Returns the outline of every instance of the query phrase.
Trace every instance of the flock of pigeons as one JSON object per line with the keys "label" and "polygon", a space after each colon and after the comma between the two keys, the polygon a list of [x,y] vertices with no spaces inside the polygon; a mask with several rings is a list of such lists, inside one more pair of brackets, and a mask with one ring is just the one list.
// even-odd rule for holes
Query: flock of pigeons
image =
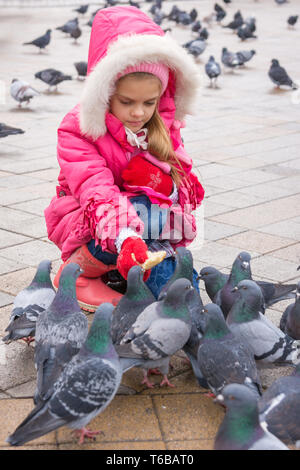
{"label": "flock of pigeons", "polygon": [[[33,410],[6,440],[13,446],[18,446],[65,425],[75,430],[81,444],[85,438],[94,438],[98,431],[89,431],[87,424],[108,406],[119,389],[124,373],[134,367],[143,369],[143,384],[151,388],[155,385],[149,379],[151,373],[161,373],[163,377],[160,386],[175,386],[167,379],[171,356],[182,349],[189,360],[197,382],[216,397],[216,402],[226,406],[226,412],[215,438],[214,449],[255,450],[289,450],[288,445],[300,442],[300,284],[278,284],[266,281],[254,281],[251,271],[251,255],[247,252],[240,252],[232,264],[230,275],[209,266],[201,268],[198,280],[202,280],[211,303],[204,305],[199,291],[192,284],[194,268],[192,253],[182,246],[176,250],[176,269],[168,283],[163,286],[157,300],[143,281],[143,269],[139,266],[132,267],[129,273],[126,290],[116,307],[109,303],[101,304],[96,311],[89,329],[87,318],[81,311],[76,295],[76,280],[82,271],[76,262],[67,264],[62,271],[57,292],[53,287],[50,275],[51,263],[48,259],[41,262],[31,283],[15,297],[7,334],[3,339],[7,344],[20,338],[29,343],[35,339],[34,357],[37,376]],[[263,391],[257,363],[289,365],[294,368],[291,375],[278,378],[267,390]],[[279,328],[265,316],[266,308],[284,299],[293,299],[282,315]]]}
{"label": "flock of pigeons", "polygon": [[[231,30],[239,37],[242,42],[257,38],[256,31],[256,18],[252,16],[245,19],[240,10],[234,13],[232,20],[224,25],[224,20],[228,14],[225,8],[215,2],[213,12],[200,20],[198,11],[194,8],[189,12],[174,5],[169,13],[164,12],[162,6],[164,0],[145,0],[152,3],[149,13],[157,24],[162,25],[164,21],[172,22],[176,25],[182,25],[190,29],[192,39],[181,45],[197,60],[206,49],[209,33],[207,28],[214,23],[219,24],[222,28]],[[227,70],[233,70],[244,66],[246,62],[250,61],[256,53],[255,49],[232,52],[223,46],[221,54],[221,65],[212,54],[204,68],[205,72],[209,78],[211,86],[217,87],[217,80],[222,72],[222,66]],[[23,102],[27,104],[40,93],[24,80],[14,78],[11,83],[10,91],[12,98],[16,100],[21,107]],[[278,87],[285,86],[296,90],[299,86],[292,80],[285,68],[281,66],[277,59],[272,59],[268,74],[272,82]],[[72,76],[64,73],[54,68],[49,68],[35,73],[35,78],[39,79],[48,85],[48,91],[56,90],[60,82],[67,80],[72,80]],[[78,16],[71,19],[61,26],[55,28],[76,41],[82,36],[82,29]],[[31,41],[22,44],[36,47],[42,52],[50,43],[52,30],[48,29],[45,34]],[[0,137],[5,137],[11,134],[25,133],[22,129],[12,127],[0,122]],[[100,9],[124,3],[117,0],[105,0],[104,6],[94,11],[86,25],[91,27],[96,14]],[[87,61],[81,61],[74,63],[79,79],[84,79],[87,73]],[[91,5],[85,4],[73,10],[80,16],[84,16]],[[289,28],[294,28],[299,15],[292,15],[287,18],[287,24]],[[140,4],[132,0],[128,0],[130,5],[140,8]],[[287,3],[287,0],[274,0],[278,4]],[[232,0],[223,0],[225,4],[232,3]],[[164,31],[172,30],[168,26]]]}
{"label": "flock of pigeons", "polygon": [[[53,287],[50,275],[51,261],[42,260],[31,284],[16,296],[4,341],[8,343],[22,338],[29,344],[35,340],[35,362],[37,377],[33,410],[7,439],[11,445],[18,446],[66,425],[75,430],[81,444],[86,438],[94,438],[98,431],[91,431],[85,426],[107,407],[119,389],[124,373],[135,366],[143,370],[143,385],[154,387],[149,378],[152,373],[162,373],[161,385],[173,386],[168,377],[170,357],[182,349],[187,356],[199,385],[209,390],[227,410],[215,439],[214,449],[247,449],[288,450],[287,445],[300,443],[300,283],[286,285],[252,280],[250,264],[251,256],[246,252],[239,253],[232,266],[231,273],[227,275],[210,266],[201,269],[198,279],[203,281],[211,303],[204,305],[199,292],[192,287],[193,271],[193,259],[190,251],[181,247],[176,252],[176,271],[156,300],[143,281],[143,271],[138,265],[132,268],[128,277],[126,291],[116,307],[107,303],[100,305],[95,314],[90,328],[76,298],[76,280],[82,272],[77,264],[71,263],[66,266],[61,275],[57,292]],[[196,8],[189,13],[174,6],[169,14],[162,13],[162,0],[145,0],[153,3],[149,12],[159,25],[166,19],[189,27],[198,36],[182,46],[197,59],[205,49],[209,33],[198,18]],[[225,25],[221,23],[227,15],[226,10],[216,3],[212,14],[201,20],[209,26],[213,21],[234,31],[241,40],[256,39],[256,18],[243,18],[240,10],[235,14],[233,20]],[[264,392],[257,367],[257,362],[271,364],[290,364],[295,371],[290,375],[278,379]],[[244,50],[234,53],[224,47],[221,56],[222,64],[229,69],[242,66],[254,56],[255,50]],[[20,105],[28,102],[40,93],[23,80],[13,79],[11,85],[11,95]],[[269,72],[270,79],[278,86],[297,87],[277,60],[273,58]],[[55,69],[46,69],[36,73],[35,77],[48,84],[50,90],[61,82],[73,78]],[[278,328],[265,315],[266,309],[278,301],[294,298],[283,313]],[[77,41],[82,32],[77,17],[56,28]],[[214,85],[221,72],[221,67],[211,55],[204,69]],[[42,36],[25,44],[44,49],[51,41],[51,29]],[[0,137],[25,132],[1,123]],[[86,62],[74,63],[79,77],[85,78],[87,66]],[[83,5],[75,11],[81,16],[87,12],[89,5]],[[117,4],[117,0],[107,0],[105,7]],[[293,27],[298,17],[288,19],[289,26]],[[91,26],[96,10],[87,24]],[[129,4],[139,7],[137,3],[130,0]],[[275,0],[279,5],[286,0]],[[232,0],[223,0],[227,5]]]}

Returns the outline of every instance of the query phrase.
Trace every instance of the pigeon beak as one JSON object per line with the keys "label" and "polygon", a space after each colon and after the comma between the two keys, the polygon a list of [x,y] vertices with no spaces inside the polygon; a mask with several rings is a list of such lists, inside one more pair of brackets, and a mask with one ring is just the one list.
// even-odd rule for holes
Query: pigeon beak
{"label": "pigeon beak", "polygon": [[236,286],[230,291],[233,293],[237,291],[238,289],[238,287]]}
{"label": "pigeon beak", "polygon": [[300,270],[300,264],[297,268],[297,270]]}
{"label": "pigeon beak", "polygon": [[218,394],[214,400],[213,401],[214,403],[218,403],[223,404],[224,400],[224,396],[222,394]]}
{"label": "pigeon beak", "polygon": [[249,266],[249,262],[245,261],[243,262],[242,263],[242,268],[246,270]]}
{"label": "pigeon beak", "polygon": [[[202,275],[199,274],[196,280],[198,281],[202,279]],[[300,269],[300,266],[299,267]]]}

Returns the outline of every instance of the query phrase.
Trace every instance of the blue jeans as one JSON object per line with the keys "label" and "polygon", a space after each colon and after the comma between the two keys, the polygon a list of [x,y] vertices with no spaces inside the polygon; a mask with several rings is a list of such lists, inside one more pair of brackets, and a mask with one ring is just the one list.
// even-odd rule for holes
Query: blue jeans
{"label": "blue jeans", "polygon": [[[148,197],[144,195],[131,198],[130,201],[136,210],[138,215],[144,224],[144,230],[142,237],[148,246],[152,241],[157,240],[162,231],[167,219],[168,211],[167,209],[162,209],[158,204],[152,204]],[[161,289],[166,284],[173,274],[176,266],[176,260],[172,257],[168,257],[159,264],[152,268],[150,276],[146,283],[149,288],[157,299]],[[95,240],[92,239],[87,245],[90,252],[95,258],[106,264],[117,264],[117,255],[102,250],[100,245],[95,246]],[[193,285],[199,292],[199,288],[197,278],[198,274],[194,269],[193,281]]]}

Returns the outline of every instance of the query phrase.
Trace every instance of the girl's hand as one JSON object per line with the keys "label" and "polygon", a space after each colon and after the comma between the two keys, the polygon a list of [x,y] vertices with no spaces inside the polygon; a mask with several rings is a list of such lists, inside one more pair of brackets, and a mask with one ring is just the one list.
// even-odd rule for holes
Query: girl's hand
{"label": "girl's hand", "polygon": [[123,180],[129,185],[134,186],[144,186],[149,187],[158,192],[169,197],[173,190],[173,181],[171,176],[165,173],[158,167],[154,165],[141,156],[137,155],[131,159],[126,169],[123,171],[122,176]]}
{"label": "girl's hand", "polygon": [[[137,237],[128,237],[123,243],[117,261],[117,268],[121,275],[126,279],[128,275],[129,270],[135,265],[144,263],[148,257],[147,253],[148,249],[147,245],[141,238]],[[150,276],[151,270],[147,270],[143,278],[145,282]],[[133,254],[136,261],[133,260],[132,254]]]}

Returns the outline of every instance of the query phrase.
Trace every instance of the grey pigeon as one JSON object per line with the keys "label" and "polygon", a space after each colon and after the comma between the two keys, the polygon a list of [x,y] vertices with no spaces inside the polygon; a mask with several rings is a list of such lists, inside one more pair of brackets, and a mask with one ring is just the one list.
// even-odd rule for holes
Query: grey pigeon
{"label": "grey pigeon", "polygon": [[221,74],[221,69],[220,64],[216,62],[214,56],[211,55],[209,58],[208,62],[205,65],[205,71],[210,80],[210,85],[216,87],[217,81],[218,76]]}
{"label": "grey pigeon", "polygon": [[299,446],[300,440],[300,365],[297,365],[291,375],[280,377],[271,384],[259,400],[258,404],[260,421],[266,424],[268,430],[275,435],[281,440],[287,444],[295,444]]}
{"label": "grey pigeon", "polygon": [[262,426],[259,420],[257,397],[249,388],[244,385],[233,383],[225,386],[221,394],[216,397],[216,402],[226,406],[226,414],[216,434],[214,444],[214,450],[289,450],[287,446]]}
{"label": "grey pigeon", "polygon": [[283,86],[287,86],[292,88],[293,89],[298,89],[298,87],[289,76],[286,71],[281,65],[280,67],[279,61],[276,59],[272,59],[270,68],[269,69],[268,73],[269,77],[274,84],[278,87]]}
{"label": "grey pigeon", "polygon": [[87,62],[85,61],[78,61],[80,62],[75,62],[74,65],[78,74],[78,79],[84,79],[85,76],[86,78],[87,72]]}
{"label": "grey pigeon", "polygon": [[191,29],[192,32],[197,32],[197,33],[201,30],[202,26],[200,20],[198,20],[194,22]]}
{"label": "grey pigeon", "polygon": [[45,311],[41,313],[36,322],[35,345],[35,364],[37,371],[37,383],[34,400],[37,404],[39,400],[43,401],[49,397],[52,392],[52,386],[56,381],[64,367],[79,350],[86,338],[88,331],[88,323],[87,318],[81,310],[76,297],[76,280],[82,271],[77,263],[69,263],[64,268],[61,274],[59,282],[58,290],[51,304]]}
{"label": "grey pigeon", "polygon": [[198,58],[204,51],[206,49],[207,45],[206,41],[200,38],[196,38],[184,44],[183,47],[186,49],[189,54],[193,55],[194,58]]}
{"label": "grey pigeon", "polygon": [[300,361],[300,341],[295,340],[284,333],[265,316],[260,312],[260,308],[262,301],[262,293],[259,287],[254,281],[248,280],[242,280],[235,289],[238,295],[228,315],[226,321],[233,333],[242,340],[248,343],[253,350],[256,360],[265,363],[289,363],[298,364]]}
{"label": "grey pigeon", "polygon": [[33,45],[39,48],[40,51],[45,48],[50,43],[51,37],[51,29],[48,29],[45,34],[37,38],[32,41],[23,43],[23,45]]}
{"label": "grey pigeon", "polygon": [[100,431],[91,431],[86,427],[88,423],[105,409],[113,399],[119,387],[122,377],[120,362],[110,338],[110,327],[111,315],[114,307],[110,304],[104,302],[96,311],[87,337],[79,352],[70,361],[65,367],[54,385],[52,393],[46,401],[37,405],[7,440],[12,446],[19,446],[38,437],[42,436],[60,427],[65,425],[73,429],[80,436],[79,445],[83,442],[85,437],[94,438]]}
{"label": "grey pigeon", "polygon": [[218,293],[224,286],[228,280],[229,276],[216,268],[211,266],[207,266],[200,270],[198,279],[203,280],[205,285],[205,289],[211,301],[214,302]]}
{"label": "grey pigeon", "polygon": [[58,70],[51,68],[47,69],[45,69],[36,73],[35,72],[35,77],[48,84],[49,86],[48,90],[50,91],[52,86],[57,88],[58,84],[66,80],[72,80],[72,76],[68,75],[65,74]]}
{"label": "grey pigeon", "polygon": [[232,70],[233,69],[241,65],[241,63],[236,53],[234,53],[230,51],[225,47],[222,48],[221,60],[224,66]]}
{"label": "grey pigeon", "polygon": [[77,43],[77,39],[82,35],[82,31],[80,27],[78,27],[74,29],[70,32],[70,36],[74,39],[74,43]]}
{"label": "grey pigeon", "polygon": [[3,341],[8,342],[20,339],[25,340],[28,344],[34,340],[36,324],[37,319],[41,313],[47,309],[52,302],[56,294],[50,277],[51,267],[51,261],[46,259],[40,262],[38,266],[34,277],[29,285],[18,293],[14,300],[9,324],[5,330],[9,333],[3,338]]}
{"label": "grey pigeon", "polygon": [[295,302],[287,306],[281,317],[280,322],[280,329],[284,332],[291,337],[295,339],[300,340],[300,281],[297,286],[295,297]]}
{"label": "grey pigeon", "polygon": [[262,393],[262,388],[254,357],[253,351],[246,343],[235,336],[226,323],[221,310],[216,304],[211,303],[204,306],[202,311],[206,321],[203,336],[200,338],[197,356],[198,365],[212,392],[216,395],[221,392],[225,385],[232,383],[239,383],[244,384],[248,387],[259,397]]}
{"label": "grey pigeon", "polygon": [[[247,279],[253,280],[251,269],[251,257],[250,253],[243,251],[238,254],[232,265],[231,272],[224,287],[218,292],[213,301],[220,305],[225,316],[226,317],[233,304],[235,297],[235,292],[231,290],[242,280]],[[263,295],[261,308],[261,312],[264,313],[266,308],[280,301],[294,297],[293,293],[298,285],[292,283],[290,284],[273,283],[269,281],[255,281],[260,288]]]}
{"label": "grey pigeon", "polygon": [[288,17],[287,21],[288,25],[293,27],[297,22],[299,17],[299,15],[292,15]]}
{"label": "grey pigeon", "polygon": [[251,60],[256,53],[256,51],[252,49],[253,50],[245,50],[239,51],[236,53],[240,61],[240,65],[244,65],[247,62]]}
{"label": "grey pigeon", "polygon": [[67,34],[70,34],[73,30],[77,28],[79,24],[78,22],[78,18],[73,18],[75,19],[68,20],[64,25],[57,27],[56,26],[56,30],[59,30]]}
{"label": "grey pigeon", "polygon": [[112,316],[111,331],[112,340],[114,344],[120,344],[120,342],[129,329],[135,322],[139,314],[147,307],[156,301],[156,299],[143,280],[144,272],[140,266],[133,266],[129,271],[128,276],[126,293],[123,295],[115,308]]}
{"label": "grey pigeon", "polygon": [[89,7],[89,4],[85,4],[83,5],[82,5],[79,7],[73,10],[74,11],[78,12],[80,14],[84,15],[87,11]]}
{"label": "grey pigeon", "polygon": [[27,104],[29,104],[31,99],[40,94],[39,92],[32,87],[31,86],[28,82],[21,80],[17,79],[13,79],[11,83],[10,89],[10,93],[13,98],[19,103],[20,108],[23,102]]}
{"label": "grey pigeon", "polygon": [[1,124],[0,122],[0,138],[2,138],[6,137],[10,135],[23,134],[25,131],[20,128],[16,128],[8,125],[2,122]]}
{"label": "grey pigeon", "polygon": [[173,386],[169,381],[167,376],[169,368],[169,362],[170,356],[174,354],[182,348],[188,340],[191,332],[191,320],[189,310],[186,301],[186,297],[192,287],[190,282],[186,279],[177,279],[169,288],[167,294],[163,300],[155,302],[145,308],[123,338],[120,345],[116,349],[120,357],[122,366],[124,372],[130,368],[136,366],[144,368],[144,378],[143,382],[149,387],[154,387],[147,377],[147,370],[158,367],[164,376],[160,386],[164,385]]}
{"label": "grey pigeon", "polygon": [[289,3],[289,1],[287,0],[275,0],[275,2],[279,5],[286,4],[284,3]]}

